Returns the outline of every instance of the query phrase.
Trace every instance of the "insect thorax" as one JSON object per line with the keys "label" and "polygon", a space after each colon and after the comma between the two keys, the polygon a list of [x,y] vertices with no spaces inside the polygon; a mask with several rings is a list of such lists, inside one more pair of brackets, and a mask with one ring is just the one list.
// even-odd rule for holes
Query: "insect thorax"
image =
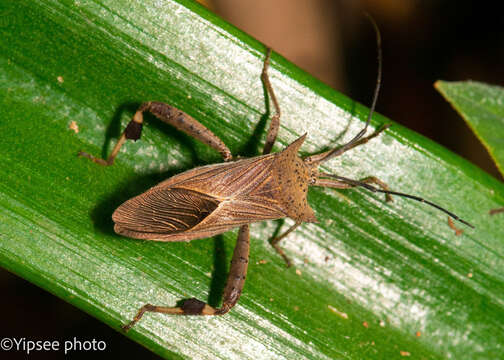
{"label": "insect thorax", "polygon": [[305,222],[317,222],[313,209],[308,205],[307,198],[308,186],[312,176],[310,168],[304,164],[303,160],[297,155],[298,150],[304,140],[304,136],[295,141],[286,148],[282,152],[278,153],[273,167],[278,184],[280,201],[286,214],[294,220]]}

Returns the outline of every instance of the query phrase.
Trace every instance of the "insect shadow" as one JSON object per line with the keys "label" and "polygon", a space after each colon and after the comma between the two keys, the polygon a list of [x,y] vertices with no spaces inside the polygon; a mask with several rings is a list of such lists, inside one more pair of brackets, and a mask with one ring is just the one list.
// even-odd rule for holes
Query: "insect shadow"
{"label": "insect shadow", "polygon": [[265,105],[266,112],[261,116],[251,135],[249,139],[243,146],[239,148],[237,152],[240,156],[247,157],[252,157],[260,155],[261,138],[267,135],[265,130],[267,122],[270,117],[271,113],[270,108],[270,98],[269,98],[266,86],[262,83],[263,93],[263,97]]}

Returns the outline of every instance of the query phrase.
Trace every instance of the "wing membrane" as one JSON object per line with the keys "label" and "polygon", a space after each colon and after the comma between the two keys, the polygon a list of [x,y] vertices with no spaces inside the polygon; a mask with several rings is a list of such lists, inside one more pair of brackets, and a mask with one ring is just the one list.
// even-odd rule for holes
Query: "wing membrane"
{"label": "wing membrane", "polygon": [[166,235],[184,232],[194,227],[202,221],[217,208],[219,202],[213,198],[192,190],[173,188],[159,188],[153,189],[122,204],[114,213],[112,217],[115,223],[115,231],[124,235],[137,238],[154,238],[158,235]]}

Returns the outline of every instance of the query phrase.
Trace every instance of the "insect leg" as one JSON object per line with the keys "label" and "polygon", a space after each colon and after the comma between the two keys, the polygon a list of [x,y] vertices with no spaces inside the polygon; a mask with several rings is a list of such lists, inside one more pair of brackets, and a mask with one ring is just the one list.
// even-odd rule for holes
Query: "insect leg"
{"label": "insect leg", "polygon": [[84,152],[79,152],[79,156],[87,157],[96,163],[106,166],[112,165],[114,160],[123,144],[129,139],[136,141],[140,139],[143,123],[143,113],[148,110],[159,119],[173,126],[187,134],[208,145],[214,149],[220,152],[224,160],[228,161],[232,159],[232,154],[226,145],[214,134],[207,128],[199,122],[190,116],[176,108],[161,102],[147,102],[142,104],[126,127],[107,160],[99,158]]}
{"label": "insect leg", "polygon": [[279,104],[275,95],[273,88],[269,79],[268,71],[270,60],[271,52],[271,48],[268,48],[266,57],[264,63],[261,78],[268,93],[272,101],[275,108],[275,114],[271,119],[270,126],[268,131],[265,145],[263,150],[263,154],[269,154],[271,151],[276,139],[278,133],[280,121],[280,116],[281,114]]}
{"label": "insect leg", "polygon": [[[364,181],[355,180],[341,176],[332,174],[320,173],[318,177],[331,178],[329,179],[317,179],[313,185],[331,187],[336,188],[363,187],[370,191],[384,193],[387,195],[393,195],[407,198],[424,203],[443,212],[453,219],[458,221],[474,229],[475,227],[455,214],[432,202],[421,197],[404,193],[388,190],[386,184],[373,177],[364,179]],[[369,184],[374,183],[378,185],[381,189],[375,187]],[[386,200],[390,200],[389,196]]]}
{"label": "insect leg", "polygon": [[293,225],[286,231],[282,234],[274,238],[270,241],[270,243],[277,252],[284,260],[286,263],[286,267],[290,267],[292,264],[291,260],[287,257],[284,251],[279,247],[278,243],[284,238],[297,228],[297,227],[301,225],[301,222],[297,223]]}
{"label": "insect leg", "polygon": [[[347,189],[356,187],[360,185],[358,185],[345,182],[334,179],[325,179],[317,178],[313,186],[317,186],[334,188],[341,189]],[[384,190],[389,191],[388,185],[379,179],[373,176],[370,176],[358,181],[367,184],[374,184],[378,186]],[[390,194],[386,194],[386,202],[394,201],[393,200]],[[320,176],[329,176],[330,174],[321,173]]]}
{"label": "insect leg", "polygon": [[147,304],[140,308],[136,315],[131,322],[123,326],[123,330],[128,331],[133,325],[139,321],[146,312],[154,312],[175,315],[222,315],[226,313],[238,302],[245,282],[249,259],[249,225],[243,225],[240,229],[233,255],[226,285],[223,294],[223,302],[221,308],[214,308],[206,303],[195,298],[185,300],[180,307],[174,307],[158,306]]}
{"label": "insect leg", "polygon": [[240,227],[236,245],[233,254],[231,265],[223,295],[223,303],[221,307],[215,310],[215,314],[219,315],[227,313],[238,302],[245,282],[249,259],[250,238],[249,231],[249,225],[244,225]]}
{"label": "insect leg", "polygon": [[310,156],[305,159],[305,163],[310,164],[317,164],[327,160],[331,158],[342,155],[342,154],[351,149],[355,148],[355,147],[366,143],[370,140],[376,137],[388,128],[389,128],[391,124],[385,124],[371,134],[365,137],[363,137],[354,143],[347,147],[344,146],[336,150],[332,149],[323,153]]}
{"label": "insect leg", "polygon": [[382,60],[381,37],[379,29],[375,21],[369,14],[365,13],[365,14],[369,19],[375,31],[377,50],[377,58],[378,66],[376,83],[372,101],[366,122],[364,128],[348,142],[339,148],[335,148],[321,154],[308,157],[304,161],[313,165],[317,165],[334,157],[342,154],[348,150],[358,145],[366,142],[370,139],[376,136],[389,125],[377,131],[370,136],[363,138],[367,131],[368,126],[374,112],[381,86],[382,68]]}
{"label": "insect leg", "polygon": [[349,147],[340,152],[337,151],[334,156],[338,156],[349,150],[354,148],[357,146],[362,145],[366,143],[370,140],[379,135],[391,126],[391,124],[385,124],[379,128],[374,132],[368,136],[362,138],[355,143],[353,144]]}

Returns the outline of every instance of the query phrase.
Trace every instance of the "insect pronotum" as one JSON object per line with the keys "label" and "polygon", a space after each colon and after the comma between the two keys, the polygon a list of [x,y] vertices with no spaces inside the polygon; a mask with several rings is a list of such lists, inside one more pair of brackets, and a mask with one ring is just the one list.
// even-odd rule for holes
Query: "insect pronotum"
{"label": "insect pronotum", "polygon": [[270,153],[278,133],[280,116],[280,108],[268,76],[271,49],[267,50],[261,77],[275,108],[264,147],[263,155],[251,158],[234,160],[228,147],[206,127],[180,110],[161,102],[147,102],[141,105],[125,129],[107,160],[101,159],[83,152],[78,153],[101,165],[112,165],[121,147],[127,139],[139,140],[142,129],[144,112],[149,111],[161,120],[205,143],[222,154],[224,163],[198,167],[174,176],[122,204],[112,215],[115,233],[133,238],[162,241],[186,241],[208,237],[225,232],[233,228],[240,227],[220,308],[215,308],[195,298],[185,300],[180,307],[158,306],[147,304],[140,308],[134,319],[122,328],[128,331],[147,311],[177,315],[221,315],[227,313],[239,300],[244,285],[249,259],[249,223],[288,217],[296,221],[289,229],[271,241],[272,246],[284,259],[289,267],[290,261],[279,246],[279,242],[304,222],[317,222],[316,216],[307,201],[308,186],[317,186],[344,189],[361,186],[371,191],[385,193],[388,202],[392,195],[404,196],[433,206],[466,225],[473,226],[452,213],[433,203],[415,196],[390,191],[385,183],[375,177],[355,180],[341,176],[319,172],[318,166],[322,163],[368,141],[377,136],[389,126],[384,126],[368,136],[364,136],[375,108],[381,82],[381,41],[378,28],[371,18],[376,34],[378,53],[378,74],[371,107],[364,128],[346,144],[322,153],[302,158],[297,155],[298,151],[305,139],[306,133],[279,153]]}

